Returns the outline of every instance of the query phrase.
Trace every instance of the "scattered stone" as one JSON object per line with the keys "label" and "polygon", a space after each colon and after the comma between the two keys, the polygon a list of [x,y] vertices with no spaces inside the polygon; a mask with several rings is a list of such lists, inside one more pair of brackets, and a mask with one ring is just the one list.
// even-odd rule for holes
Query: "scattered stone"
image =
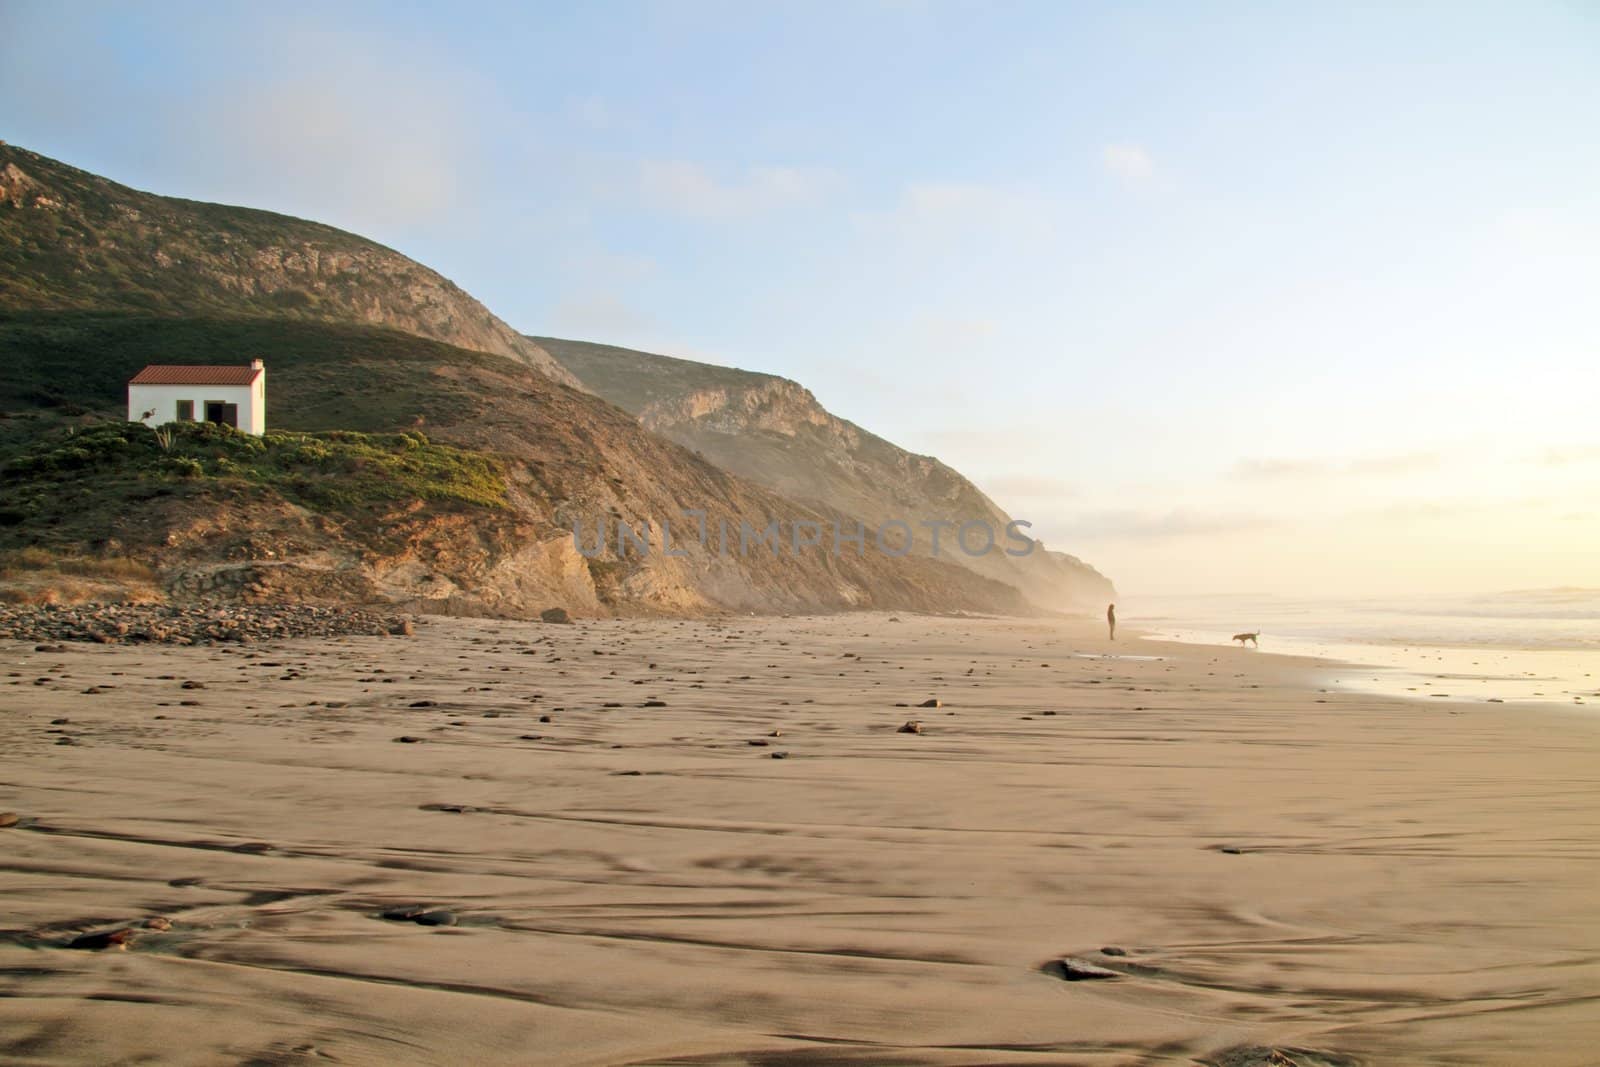
{"label": "scattered stone", "polygon": [[400,619],[391,624],[389,628],[389,634],[396,636],[413,636],[415,632],[415,626],[411,619]]}
{"label": "scattered stone", "polygon": [[667,702],[663,700],[647,700],[640,706],[647,708],[667,707]]}
{"label": "scattered stone", "polygon": [[20,817],[16,812],[0,812],[0,828],[7,828],[15,826],[19,823]]}
{"label": "scattered stone", "polygon": [[1102,955],[1114,957],[1122,957],[1127,955],[1127,951],[1121,947],[1113,946],[1107,946],[1100,949]]}
{"label": "scattered stone", "polygon": [[1239,1046],[1225,1050],[1201,1062],[1213,1067],[1355,1067],[1357,1060],[1327,1052],[1295,1047]]}
{"label": "scattered stone", "polygon": [[414,917],[414,921],[420,925],[437,927],[442,926],[454,926],[457,922],[456,916],[448,910],[429,910]]}
{"label": "scattered stone", "polygon": [[136,931],[129,927],[116,930],[80,935],[72,939],[66,947],[70,949],[101,951],[109,949],[124,950],[136,935]]}
{"label": "scattered stone", "polygon": [[421,743],[422,739],[418,737],[410,735],[402,735],[393,739],[397,743],[412,744]]}
{"label": "scattered stone", "polygon": [[159,916],[155,916],[145,920],[142,926],[146,929],[162,932],[169,931],[173,925],[171,920],[165,917]]}
{"label": "scattered stone", "polygon": [[1234,855],[1241,855],[1246,853],[1246,849],[1240,846],[1230,845],[1219,846],[1219,851],[1225,854]]}
{"label": "scattered stone", "polygon": [[197,690],[207,688],[203,682],[191,680],[187,680],[182,683],[181,688],[185,690]]}
{"label": "scattered stone", "polygon": [[788,758],[789,754],[787,751],[775,751],[769,754],[771,759],[784,759]]}
{"label": "scattered stone", "polygon": [[410,708],[429,708],[437,706],[436,701],[425,699],[412,702],[409,705]]}
{"label": "scattered stone", "polygon": [[555,607],[543,610],[540,614],[541,622],[557,624],[572,624],[572,618],[565,608]]}
{"label": "scattered stone", "polygon": [[440,909],[428,909],[421,906],[409,906],[385,910],[380,914],[383,919],[391,921],[408,921],[427,926],[455,926],[457,921],[455,916],[451,911]]}
{"label": "scattered stone", "polygon": [[550,714],[546,714],[539,716],[538,721],[542,723],[549,723],[553,722],[553,718]]}
{"label": "scattered stone", "polygon": [[906,721],[902,726],[898,728],[897,732],[902,733],[919,734],[923,733],[923,724],[917,720]]}
{"label": "scattered stone", "polygon": [[1041,968],[1044,972],[1060,979],[1071,982],[1093,980],[1108,980],[1120,977],[1119,973],[1082,959],[1071,957],[1063,957],[1046,963]]}
{"label": "scattered stone", "polygon": [[70,719],[63,717],[50,720],[50,725],[65,725],[70,723]]}
{"label": "scattered stone", "polygon": [[112,643],[122,641],[190,645],[205,642],[237,642],[386,634],[391,622],[380,616],[359,610],[305,605],[242,605],[193,604],[185,605],[88,604],[68,606],[0,605],[0,639],[41,642],[34,646],[37,652],[51,653],[68,651],[62,641]]}
{"label": "scattered stone", "polygon": [[937,698],[929,698],[916,706],[920,708],[938,708],[942,707],[941,701]]}
{"label": "scattered stone", "polygon": [[753,739],[747,741],[747,745],[754,747],[769,747],[769,742],[765,740]]}

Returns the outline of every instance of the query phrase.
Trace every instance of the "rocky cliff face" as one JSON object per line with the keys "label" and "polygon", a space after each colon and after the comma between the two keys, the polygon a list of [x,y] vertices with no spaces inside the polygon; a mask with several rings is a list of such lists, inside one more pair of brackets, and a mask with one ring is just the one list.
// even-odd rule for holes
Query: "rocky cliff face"
{"label": "rocky cliff face", "polygon": [[[526,617],[556,605],[580,615],[811,612],[859,608],[1026,613],[1030,607],[1013,588],[948,563],[868,552],[834,555],[824,546],[794,552],[794,523],[842,523],[846,517],[738,478],[647,430],[623,410],[502,357],[465,351],[390,330],[277,320],[220,320],[82,312],[0,312],[0,552],[28,549],[74,559],[132,558],[154,568],[168,593],[254,600],[387,605],[429,611]],[[316,468],[322,493],[285,493],[301,476],[260,460],[283,477],[266,484],[232,454],[250,441],[200,450],[202,465],[189,477],[152,482],[120,447],[92,454],[83,448],[84,428],[120,426],[123,382],[146,361],[218,352],[263,356],[270,367],[272,425],[276,430],[353,433],[407,431],[491,459],[503,472],[503,506],[475,507],[387,489],[372,498],[372,470],[361,461]],[[725,552],[713,532],[703,543],[681,512],[690,507],[731,524],[734,541]],[[779,549],[738,546],[740,523],[761,531],[775,521],[782,527]],[[75,375],[70,408],[48,390],[64,367]],[[642,534],[648,550],[622,542],[619,525]],[[303,457],[317,449],[288,442],[270,446]],[[673,555],[662,544],[662,521],[673,524]],[[602,523],[606,547],[594,551]]]}
{"label": "rocky cliff face", "polygon": [[325,225],[263,211],[188,201],[144,193],[14,146],[0,145],[0,309],[101,309],[193,315],[255,315],[289,319],[381,325],[470,350],[507,356],[567,384],[575,384],[569,374],[535,343],[524,338],[448,279],[388,248]]}
{"label": "rocky cliff face", "polygon": [[[1012,519],[968,480],[935,458],[911,453],[825,410],[805,387],[787,379],[585,342],[534,338],[592,391],[634,414],[643,426],[699,453],[722,468],[796,499],[814,502],[876,526],[892,520],[982,522],[1000,536]],[[975,558],[953,547],[954,528],[941,532],[939,557],[1015,587],[1039,606],[1055,609],[1102,603],[1114,593],[1110,582],[1083,561],[1037,544],[1028,556],[1008,556],[1007,546],[1021,551],[1021,542],[1001,540],[995,550]],[[933,531],[919,528],[914,544],[918,554],[934,555]]]}

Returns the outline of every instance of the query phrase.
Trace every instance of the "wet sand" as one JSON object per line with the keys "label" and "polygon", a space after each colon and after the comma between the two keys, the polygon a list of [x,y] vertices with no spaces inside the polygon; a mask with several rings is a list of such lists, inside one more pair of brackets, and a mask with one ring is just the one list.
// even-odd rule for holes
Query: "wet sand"
{"label": "wet sand", "polygon": [[[351,638],[234,648],[0,645],[0,810],[21,816],[0,835],[0,1061],[7,1063],[444,1063],[1593,1064],[1600,1037],[1600,719],[1587,713],[1319,691],[1317,663],[1250,651],[1104,639],[1090,624],[863,616],[707,622],[605,622],[565,626],[426,620],[413,638]],[[173,922],[104,952],[65,948],[76,935],[134,926],[155,915]],[[1069,982],[1041,967],[1065,955],[1115,975]],[[453,926],[382,917],[418,906],[448,910]]]}
{"label": "wet sand", "polygon": [[[1464,703],[1506,703],[1584,706],[1600,714],[1600,650],[1571,648],[1507,648],[1488,645],[1455,646],[1392,642],[1370,643],[1276,636],[1264,638],[1261,650],[1330,661],[1323,683],[1377,694],[1410,698],[1451,699]],[[1173,629],[1158,632],[1162,638],[1217,648],[1232,644],[1227,633]]]}

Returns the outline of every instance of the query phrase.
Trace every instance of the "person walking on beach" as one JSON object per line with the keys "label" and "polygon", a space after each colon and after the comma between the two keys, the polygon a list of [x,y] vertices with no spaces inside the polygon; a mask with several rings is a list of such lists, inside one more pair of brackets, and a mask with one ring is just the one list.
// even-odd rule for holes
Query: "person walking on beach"
{"label": "person walking on beach", "polygon": [[1106,615],[1109,631],[1110,640],[1115,640],[1116,619],[1115,608],[1115,604],[1113,603],[1108,606]]}

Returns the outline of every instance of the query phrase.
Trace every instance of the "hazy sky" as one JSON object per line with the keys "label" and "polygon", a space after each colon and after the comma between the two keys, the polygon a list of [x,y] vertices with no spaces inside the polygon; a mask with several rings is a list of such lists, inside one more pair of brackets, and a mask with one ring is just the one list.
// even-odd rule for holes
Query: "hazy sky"
{"label": "hazy sky", "polygon": [[1100,565],[1125,592],[1406,592],[1600,583],[1600,4],[1564,4],[659,3],[556,5],[42,5],[0,0],[0,137],[150,191],[278,209],[364,233],[442,270],[517,328],[646,348],[782,374],[807,384],[832,411],[964,471],[1047,541]]}

